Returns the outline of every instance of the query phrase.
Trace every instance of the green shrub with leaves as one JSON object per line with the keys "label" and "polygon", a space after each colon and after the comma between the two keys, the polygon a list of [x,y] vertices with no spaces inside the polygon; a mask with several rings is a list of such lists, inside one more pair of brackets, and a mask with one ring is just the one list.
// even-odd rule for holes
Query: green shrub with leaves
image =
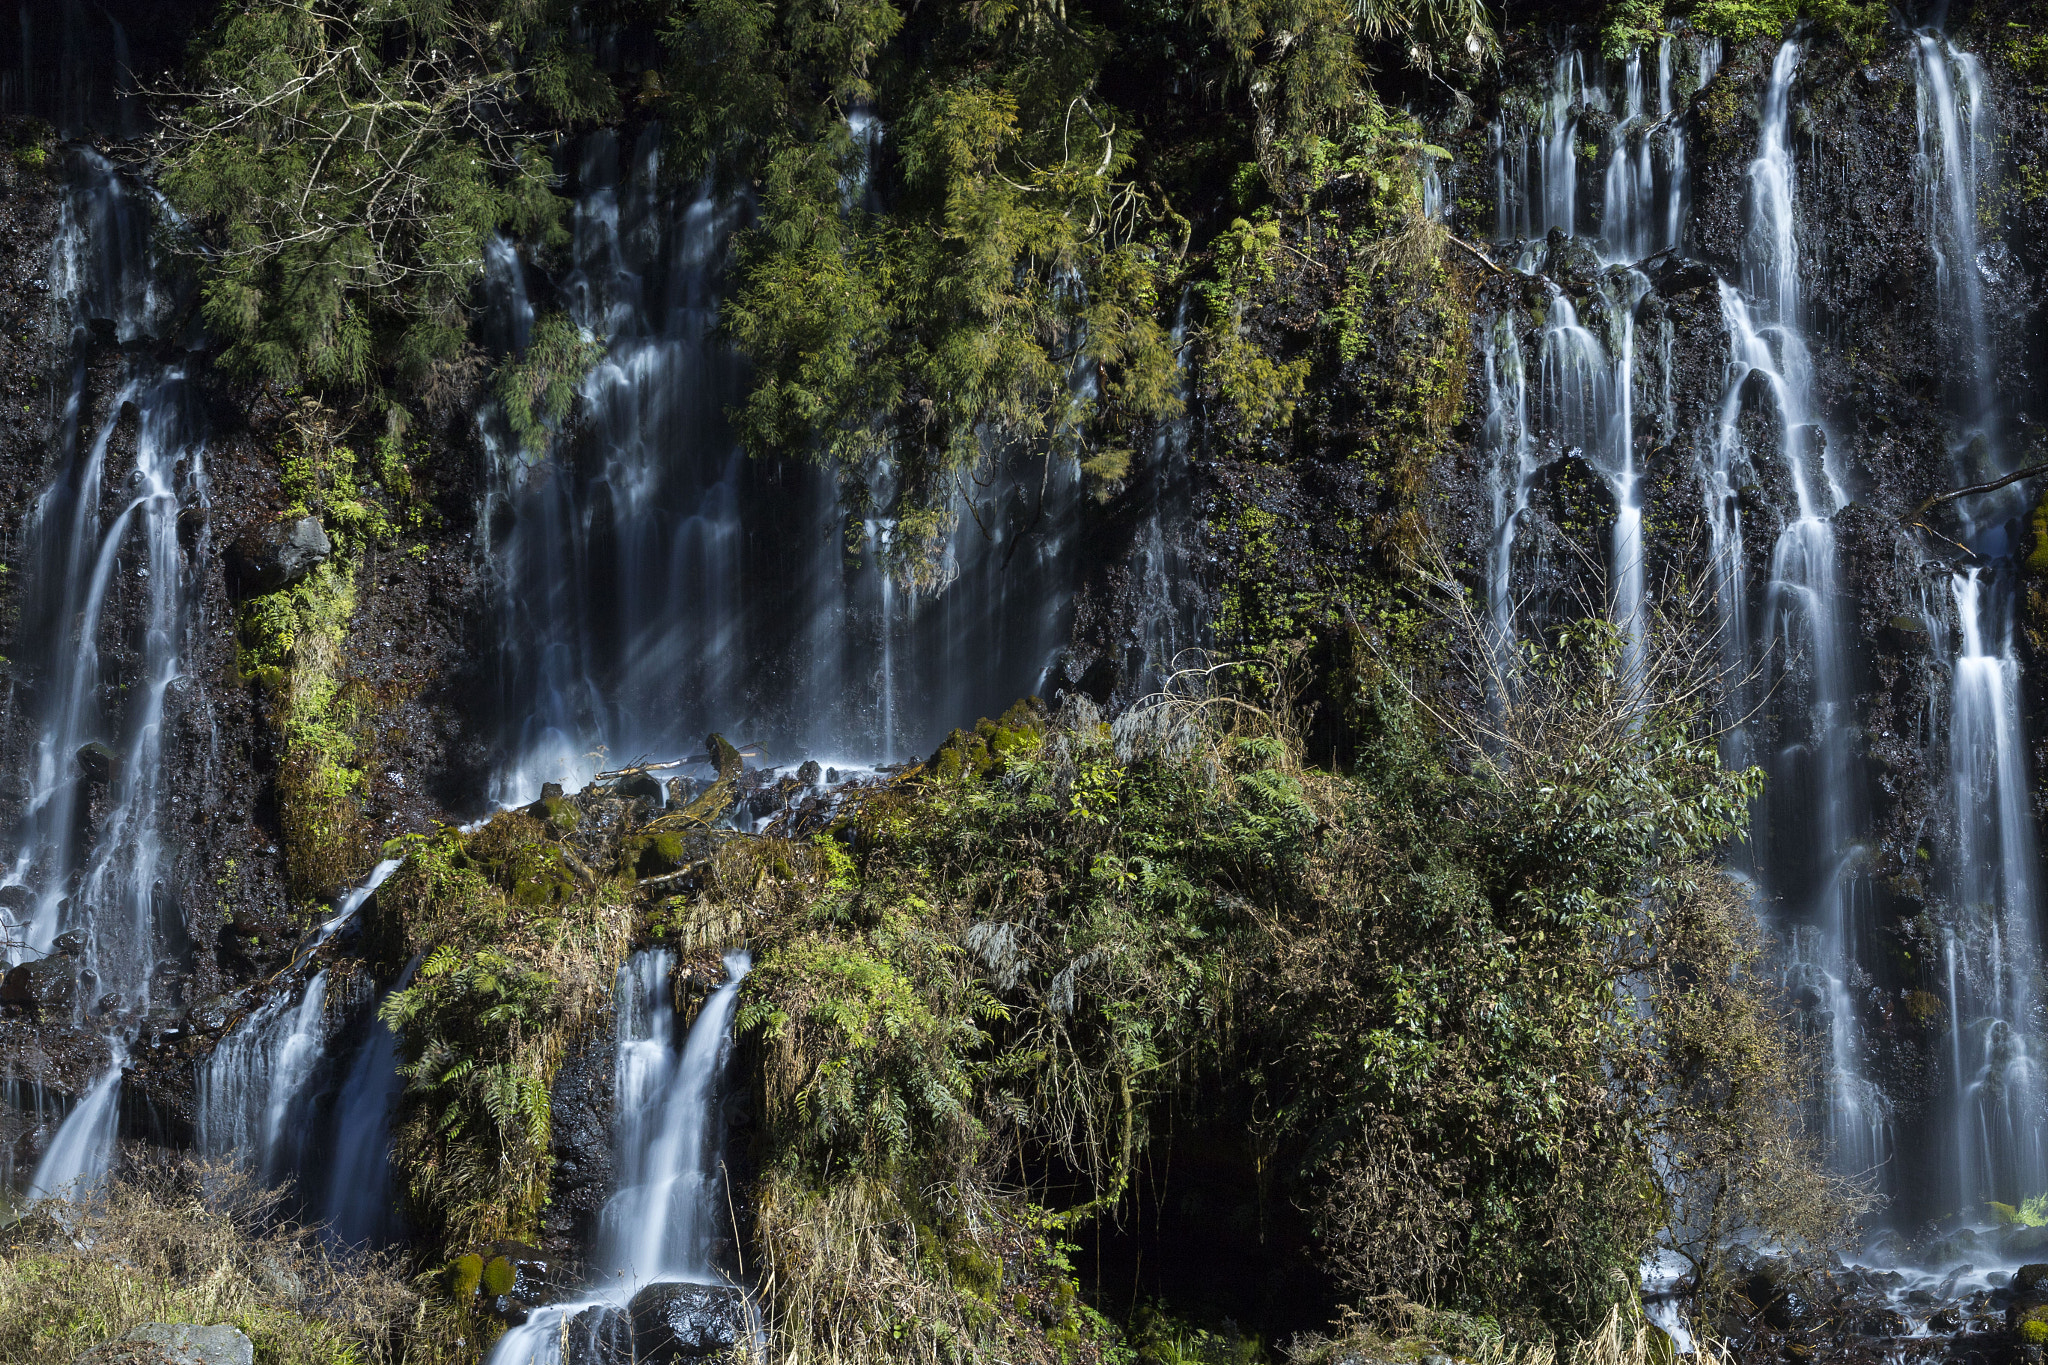
{"label": "green shrub with leaves", "polygon": [[571,872],[556,829],[528,815],[507,812],[472,835],[449,829],[405,841],[405,862],[378,891],[371,928],[386,959],[420,958],[413,982],[386,998],[379,1016],[402,1037],[403,1103],[393,1136],[413,1212],[424,1228],[457,1246],[536,1235],[551,1175],[549,1085],[572,1040],[608,1003],[613,976],[625,955],[631,917],[617,885],[585,883]]}
{"label": "green shrub with leaves", "polygon": [[[1705,717],[1675,684],[1703,659],[1675,646],[1636,674],[1613,627],[1590,621],[1526,652],[1507,691],[1472,684],[1413,690],[1361,652],[1352,709],[1362,748],[1346,775],[1307,768],[1285,717],[1220,694],[1161,699],[1108,727],[1080,706],[979,767],[934,765],[863,801],[837,836],[812,844],[796,884],[745,911],[758,957],[737,1024],[761,1058],[770,1185],[788,1208],[854,1198],[886,1207],[898,1273],[940,1297],[949,1333],[999,1329],[918,1265],[909,1232],[966,1199],[993,1199],[989,1173],[1028,1165],[1065,1226],[1124,1207],[1140,1164],[1165,1161],[1156,1130],[1170,1104],[1241,1115],[1278,1188],[1306,1214],[1335,1289],[1374,1303],[1413,1301],[1486,1312],[1523,1330],[1593,1330],[1628,1293],[1633,1267],[1660,1231],[1708,1220],[1822,1246],[1857,1205],[1796,1133],[1803,1074],[1784,1030],[1752,917],[1714,860],[1740,834],[1757,775],[1723,770]],[[856,1285],[820,1286],[800,1266],[775,1264],[823,1319],[874,1310]],[[930,1335],[915,1350],[936,1360],[966,1346]],[[821,1351],[808,1318],[780,1329]],[[1446,637],[1481,627],[1453,611]]]}
{"label": "green shrub with leaves", "polygon": [[197,45],[191,84],[161,139],[162,188],[197,234],[202,270],[202,312],[230,370],[288,388],[302,384],[346,392],[374,387],[390,372],[417,386],[461,348],[486,240],[499,229],[537,238],[559,229],[545,132],[616,113],[617,97],[570,38],[567,0],[497,0],[459,5],[417,0],[368,5],[342,0],[236,0]]}

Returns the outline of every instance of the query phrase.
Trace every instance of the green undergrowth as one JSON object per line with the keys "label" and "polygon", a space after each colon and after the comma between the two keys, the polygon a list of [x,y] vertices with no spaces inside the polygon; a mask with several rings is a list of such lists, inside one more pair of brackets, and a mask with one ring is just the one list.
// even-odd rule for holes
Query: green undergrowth
{"label": "green undergrowth", "polygon": [[273,451],[286,504],[277,520],[317,517],[335,549],[332,557],[297,584],[244,602],[237,623],[237,661],[241,679],[258,684],[281,756],[276,788],[288,880],[294,895],[310,901],[326,897],[368,872],[372,847],[362,814],[367,759],[380,719],[398,696],[351,678],[348,660],[349,627],[355,610],[358,567],[369,554],[427,533],[438,521],[415,470],[424,460],[423,444],[403,438],[407,420],[401,410],[391,408],[365,462],[345,439],[338,416],[311,398],[287,410]]}
{"label": "green undergrowth", "polygon": [[[1879,0],[1690,0],[1676,0],[1668,6],[1673,17],[1684,17],[1700,32],[1738,42],[1780,39],[1795,21],[1811,21],[1820,31],[1844,43],[1859,62],[1872,60],[1891,28],[1890,8]],[[1640,26],[1649,8],[1642,0],[1625,0],[1608,8],[1610,26],[1618,21],[1632,28]]]}
{"label": "green undergrowth", "polygon": [[[749,1260],[764,1273],[777,1351],[792,1360],[1124,1359],[1114,1333],[1061,1278],[1056,1243],[1130,1206],[1142,1170],[1159,1179],[1164,1115],[1176,1105],[1247,1129],[1242,1182],[1263,1182],[1303,1214],[1333,1295],[1367,1306],[1417,1302],[1485,1313],[1523,1333],[1590,1331],[1631,1299],[1632,1272],[1653,1235],[1675,1217],[1769,1224],[1790,1240],[1822,1238],[1843,1207],[1784,1124],[1797,1074],[1776,1027],[1753,921],[1713,861],[1739,830],[1756,778],[1722,770],[1702,716],[1678,704],[1635,712],[1614,666],[1620,643],[1597,624],[1530,655],[1528,688],[1496,723],[1422,709],[1391,677],[1357,679],[1361,763],[1346,776],[1310,768],[1284,717],[1223,694],[1164,698],[1109,726],[1082,704],[1049,718],[1029,703],[951,738],[927,765],[863,799],[828,835],[732,847],[733,866],[669,921],[685,947],[712,945],[741,924],[756,955],[735,1026],[759,1069],[761,1178]],[[1687,1133],[1686,1169],[1732,1202],[1679,1210],[1663,1161],[1673,1131]],[[1018,1229],[1043,1229],[1046,1250],[1017,1254]],[[1616,1012],[1619,990],[1637,990],[1658,1008]]]}
{"label": "green undergrowth", "polygon": [[369,856],[364,846],[361,795],[365,777],[356,761],[362,714],[360,690],[345,683],[348,624],[355,607],[355,567],[348,559],[336,558],[321,565],[299,584],[245,602],[240,615],[237,658],[241,676],[258,684],[266,701],[266,715],[283,751],[277,781],[286,868],[293,893],[310,900],[324,896],[367,871]]}
{"label": "green undergrowth", "polygon": [[547,1092],[563,1056],[608,1004],[614,974],[624,958],[633,926],[627,893],[614,881],[582,878],[549,825],[526,813],[506,811],[469,836],[448,827],[403,841],[404,863],[378,891],[369,929],[389,967],[415,957],[420,963],[410,985],[386,998],[379,1015],[403,1037],[404,1099],[393,1131],[398,1167],[406,1174],[408,1206],[422,1230],[452,1250],[505,1238],[536,1239],[548,1196],[550,1115]]}
{"label": "green undergrowth", "polygon": [[527,459],[542,459],[573,408],[578,386],[604,353],[604,342],[586,338],[564,313],[547,313],[536,322],[525,354],[505,359],[492,384],[516,444]]}

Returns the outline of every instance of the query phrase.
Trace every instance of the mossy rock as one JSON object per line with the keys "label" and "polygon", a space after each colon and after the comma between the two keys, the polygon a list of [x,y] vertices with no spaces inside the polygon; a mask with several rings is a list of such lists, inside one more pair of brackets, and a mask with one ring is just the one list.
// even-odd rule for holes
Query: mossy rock
{"label": "mossy rock", "polygon": [[742,757],[737,748],[719,734],[714,733],[707,737],[707,750],[721,782],[735,781],[741,776],[744,766]]}
{"label": "mossy rock", "polygon": [[482,1281],[485,1269],[484,1259],[472,1251],[456,1257],[447,1267],[448,1281],[451,1294],[459,1301],[467,1300],[476,1293]]}
{"label": "mossy rock", "polygon": [[2025,571],[2028,576],[2035,577],[2048,576],[2048,494],[2044,494],[2043,498],[2035,505],[2030,517],[2030,528],[2032,536],[2032,546],[2024,562]]}
{"label": "mossy rock", "polygon": [[682,870],[692,861],[686,840],[679,833],[672,831],[659,831],[637,837],[627,843],[626,850],[636,875],[642,878],[663,875]]}
{"label": "mossy rock", "polygon": [[574,831],[581,824],[582,812],[573,800],[559,794],[544,796],[532,805],[526,808],[525,813],[540,821],[552,832],[558,835],[564,835]]}
{"label": "mossy rock", "polygon": [[500,813],[466,842],[463,853],[466,860],[484,874],[516,904],[528,907],[560,906],[577,898],[581,892],[581,884],[559,848],[549,840],[548,827],[525,811]]}
{"label": "mossy rock", "polygon": [[1042,738],[1047,724],[1047,710],[1042,700],[1034,696],[1016,701],[998,720],[980,719],[972,731],[955,728],[924,766],[927,773],[942,782],[962,782],[999,774],[1010,755],[1035,748]]}
{"label": "mossy rock", "polygon": [[494,1298],[511,1293],[517,1281],[516,1269],[507,1257],[500,1255],[491,1259],[482,1269],[480,1284],[485,1293]]}

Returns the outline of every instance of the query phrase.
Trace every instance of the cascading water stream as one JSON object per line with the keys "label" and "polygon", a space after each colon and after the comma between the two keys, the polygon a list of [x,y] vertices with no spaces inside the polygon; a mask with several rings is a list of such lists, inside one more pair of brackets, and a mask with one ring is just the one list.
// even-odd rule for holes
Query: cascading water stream
{"label": "cascading water stream", "polygon": [[1881,1172],[1892,1150],[1890,1104],[1866,1074],[1855,984],[1867,912],[1861,806],[1850,747],[1854,724],[1832,515],[1850,501],[1830,460],[1828,434],[1815,412],[1813,365],[1803,334],[1804,300],[1795,228],[1796,167],[1789,140],[1793,85],[1803,53],[1800,41],[1779,48],[1763,95],[1757,156],[1749,165],[1749,224],[1742,251],[1743,288],[1720,285],[1722,312],[1731,339],[1728,381],[1703,483],[1713,535],[1724,639],[1746,652],[1730,660],[1739,680],[1760,662],[1748,656],[1739,526],[1731,494],[1736,472],[1750,458],[1739,427],[1745,410],[1767,408],[1778,435],[1776,454],[1793,496],[1772,551],[1761,636],[1787,702],[1780,749],[1767,759],[1772,775],[1765,826],[1772,836],[1761,871],[1766,887],[1795,906],[1789,983],[1829,1042],[1829,1086],[1825,1127],[1838,1163],[1851,1173]]}
{"label": "cascading water stream", "polygon": [[[1955,824],[1949,887],[1953,905],[1943,933],[1951,1040],[1951,1185],[1956,1209],[1971,1217],[1992,1200],[2014,1203],[2048,1190],[2048,1154],[2042,1142],[2043,1089],[2039,1063],[2032,1055],[2040,940],[2039,869],[2020,705],[2020,666],[2013,642],[2012,519],[2026,510],[2018,489],[1961,499],[1962,538],[1992,566],[1967,565],[1948,576],[1957,651],[1952,661],[1949,773]],[[1954,425],[1955,476],[1961,485],[1992,481],[2006,473],[1993,381],[1996,359],[1984,302],[1978,222],[1982,171],[1992,163],[1990,110],[1978,61],[1934,31],[1913,36],[1923,208],[1942,315],[1963,347],[1949,361],[1948,403]]]}
{"label": "cascading water stream", "polygon": [[1488,620],[1495,672],[1502,678],[1508,676],[1516,634],[1512,552],[1516,528],[1528,509],[1535,482],[1543,466],[1531,434],[1526,363],[1512,316],[1501,316],[1484,330],[1482,340],[1488,383],[1487,443],[1499,456],[1490,474],[1494,529],[1489,571]]}
{"label": "cascading water stream", "polygon": [[1957,814],[1954,880],[1956,925],[1949,933],[1950,957],[1963,960],[1949,987],[1955,1067],[1955,1175],[1962,1211],[1971,1212],[1993,1199],[2015,1202],[2048,1189],[2048,1154],[2043,1147],[2041,1076],[2028,1046],[2029,1024],[2039,1003],[2033,985],[2039,960],[2037,854],[2026,775],[2019,706],[2019,667],[2009,640],[2008,595],[1984,583],[1981,570],[1971,567],[1953,581],[1962,646],[1955,661],[1950,743],[1950,774]]}
{"label": "cascading water stream", "polygon": [[[541,342],[560,346],[562,317],[605,352],[582,383],[580,426],[545,450],[520,445],[495,409],[480,420],[494,478],[484,517],[499,604],[501,754],[494,798],[501,805],[531,800],[545,780],[576,786],[611,762],[699,753],[710,730],[781,753],[892,761],[925,749],[961,718],[997,713],[1020,695],[1043,689],[1065,638],[1078,571],[1071,536],[1081,484],[1069,452],[1049,452],[1046,465],[960,481],[957,530],[938,555],[937,580],[909,590],[883,570],[898,541],[886,468],[870,491],[875,509],[852,544],[833,476],[808,461],[746,458],[723,417],[741,396],[741,368],[718,329],[729,236],[748,210],[744,202],[674,192],[662,175],[658,127],[626,150],[607,132],[586,139],[579,158],[572,267],[559,281],[543,278],[510,242],[494,245],[486,265],[487,329],[493,347],[517,357]],[[875,196],[865,171],[886,131],[860,114],[845,188],[846,212],[863,212]],[[1075,360],[1075,384],[1094,384],[1094,366]]]}
{"label": "cascading water stream", "polygon": [[[29,1182],[38,1197],[92,1185],[103,1173],[113,1145],[122,1058],[152,1008],[160,949],[183,942],[183,924],[162,886],[167,856],[159,834],[167,793],[162,740],[191,627],[189,569],[209,554],[202,518],[190,554],[180,538],[180,511],[206,505],[204,445],[184,369],[153,356],[154,333],[169,311],[149,248],[152,208],[99,156],[79,148],[68,153],[70,173],[50,272],[61,324],[73,334],[72,382],[57,424],[59,469],[24,526],[31,578],[18,639],[41,653],[29,660],[39,684],[29,696],[38,734],[19,851],[0,883],[29,889],[29,908],[23,922],[0,922],[9,963],[50,955],[66,932],[78,932],[76,1020],[99,1027],[114,1061],[69,1115]],[[85,358],[95,322],[109,324],[125,352],[123,385],[89,438],[81,429],[88,394]],[[132,656],[117,673],[108,659],[119,632],[131,632]]]}
{"label": "cascading water stream", "polygon": [[713,1258],[714,1231],[724,1220],[719,1099],[740,986],[751,966],[751,956],[742,949],[725,954],[726,978],[704,1001],[680,1051],[675,1047],[676,1012],[669,985],[675,959],[666,949],[638,952],[620,971],[615,991],[617,1034],[614,1141],[618,1151],[620,1186],[605,1206],[595,1262],[606,1277],[598,1294],[537,1310],[526,1323],[508,1331],[491,1353],[490,1365],[559,1365],[566,1337],[573,1332],[597,1333],[638,1290],[655,1283],[723,1284]]}
{"label": "cascading water stream", "polygon": [[[1686,195],[1684,140],[1673,88],[1671,45],[1668,39],[1658,46],[1654,118],[1641,51],[1622,64],[1621,111],[1608,139],[1608,166],[1602,181],[1601,230],[1590,245],[1602,268],[1594,283],[1595,328],[1583,325],[1574,302],[1553,283],[1538,344],[1541,399],[1531,414],[1523,344],[1511,315],[1494,319],[1481,341],[1487,362],[1489,403],[1487,438],[1497,460],[1490,476],[1494,515],[1488,598],[1489,628],[1498,665],[1504,667],[1517,635],[1512,592],[1514,541],[1544,469],[1562,454],[1575,452],[1605,481],[1616,505],[1609,566],[1611,617],[1623,631],[1629,671],[1640,671],[1647,626],[1642,472],[1638,462],[1638,312],[1651,287],[1635,263],[1678,244]],[[1599,62],[1574,51],[1558,58],[1537,128],[1511,135],[1503,118],[1495,123],[1498,240],[1523,240],[1517,268],[1536,270],[1545,247],[1534,239],[1554,229],[1572,236],[1583,213],[1577,201],[1575,167],[1578,111],[1612,107]],[[1657,371],[1667,377],[1661,417],[1668,424],[1669,328],[1660,326],[1654,340],[1664,353]],[[1720,59],[1717,41],[1699,49],[1698,84],[1710,78]]]}
{"label": "cascading water stream", "polygon": [[[335,1107],[335,1142],[323,1212],[326,1234],[336,1244],[352,1246],[381,1244],[393,1240],[401,1227],[390,1165],[391,1121],[404,1082],[399,1074],[399,1036],[381,1020],[373,1017],[368,1036],[362,1041],[339,1092]],[[421,960],[416,956],[408,963],[390,989],[393,993],[407,988]]]}
{"label": "cascading water stream", "polygon": [[304,1115],[295,1112],[324,1055],[326,971],[314,974],[296,1003],[287,995],[274,996],[248,1015],[234,1031],[220,1040],[199,1068],[194,1101],[197,1148],[206,1157],[238,1159],[265,1185],[273,1185],[297,1167],[298,1141],[305,1129]]}
{"label": "cascading water stream", "polygon": [[[327,1062],[327,971],[316,970],[295,999],[289,991],[272,995],[243,1017],[197,1065],[194,1103],[196,1148],[205,1157],[236,1160],[268,1186],[301,1172],[302,1160],[314,1138],[317,1079]],[[345,926],[400,862],[389,858],[377,864],[367,878],[338,899],[334,914],[318,925],[282,976],[288,981],[310,953]],[[345,1106],[335,1116],[345,1131],[354,1120]]]}

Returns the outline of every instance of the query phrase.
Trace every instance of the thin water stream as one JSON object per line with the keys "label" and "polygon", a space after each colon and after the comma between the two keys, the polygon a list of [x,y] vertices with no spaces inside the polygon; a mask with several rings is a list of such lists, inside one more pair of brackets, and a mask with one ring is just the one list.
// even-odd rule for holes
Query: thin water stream
{"label": "thin water stream", "polygon": [[[926,752],[950,727],[1045,689],[1065,639],[1077,577],[1079,472],[1063,455],[1021,470],[1005,465],[960,482],[957,529],[939,557],[939,582],[908,588],[883,570],[896,537],[887,470],[870,491],[873,508],[852,524],[831,474],[806,460],[748,459],[724,419],[742,393],[742,369],[718,329],[732,232],[750,212],[746,202],[676,187],[661,167],[661,129],[649,128],[630,147],[605,131],[584,140],[577,161],[572,267],[559,279],[545,278],[510,241],[492,248],[485,280],[491,343],[518,355],[563,319],[604,352],[581,386],[580,429],[540,450],[514,439],[495,410],[481,418],[494,480],[485,517],[499,605],[501,750],[496,803],[530,801],[545,780],[575,787],[612,762],[699,752],[711,730],[779,755],[833,756],[849,764],[897,761]],[[873,200],[862,171],[847,181],[848,213]],[[855,145],[871,152],[885,134],[869,117]],[[1093,383],[1093,366],[1076,361],[1076,383]]]}
{"label": "thin water stream", "polygon": [[[2020,663],[2014,644],[2013,522],[2029,508],[2019,489],[1961,499],[1962,538],[1980,558],[1948,575],[1948,603],[1932,603],[1934,620],[1954,619],[1950,729],[1948,755],[1954,826],[1949,873],[1951,908],[1944,930],[1951,1062],[1949,1191],[1957,1211],[1980,1216],[1990,1200],[2014,1204],[2048,1190],[2048,1151],[2043,1145],[2043,1086],[2034,1041],[2040,954],[2039,868],[2020,703]],[[1922,31],[1913,38],[1923,211],[1940,309],[1959,345],[1946,359],[1955,477],[1959,487],[1989,481],[2009,472],[1994,385],[1996,357],[1985,307],[1979,215],[1996,132],[1979,62],[1936,31]]]}
{"label": "thin water stream", "polygon": [[[0,910],[0,938],[10,964],[57,955],[75,957],[74,1022],[102,1033],[113,1062],[72,1110],[29,1181],[36,1196],[89,1186],[104,1173],[114,1142],[122,1059],[156,1004],[159,959],[183,940],[183,926],[162,885],[169,858],[160,833],[168,792],[162,740],[193,624],[193,578],[209,552],[203,525],[190,547],[180,539],[180,512],[206,505],[205,447],[197,402],[182,364],[155,354],[172,303],[150,246],[154,205],[97,153],[69,149],[63,217],[50,264],[57,325],[71,333],[72,363],[62,408],[55,416],[56,476],[37,500],[24,528],[28,581],[18,638],[36,652],[23,660],[36,686],[10,689],[8,703],[32,713],[37,740],[19,766],[29,774],[31,793],[12,863],[0,869],[0,887],[26,888],[27,908],[17,917]],[[88,416],[88,356],[97,324],[122,348],[123,380],[104,412]]]}
{"label": "thin water stream", "polygon": [[589,1294],[535,1311],[527,1322],[509,1330],[492,1351],[489,1365],[559,1365],[571,1334],[608,1332],[616,1314],[641,1290],[655,1283],[724,1284],[724,1277],[714,1260],[713,1244],[729,1216],[723,1192],[721,1084],[731,1045],[731,1024],[751,958],[743,949],[725,954],[726,978],[703,1002],[679,1050],[671,977],[676,962],[669,951],[658,949],[638,953],[621,969],[616,989],[617,1039],[614,1137],[621,1182],[605,1207],[594,1263],[599,1275]]}

